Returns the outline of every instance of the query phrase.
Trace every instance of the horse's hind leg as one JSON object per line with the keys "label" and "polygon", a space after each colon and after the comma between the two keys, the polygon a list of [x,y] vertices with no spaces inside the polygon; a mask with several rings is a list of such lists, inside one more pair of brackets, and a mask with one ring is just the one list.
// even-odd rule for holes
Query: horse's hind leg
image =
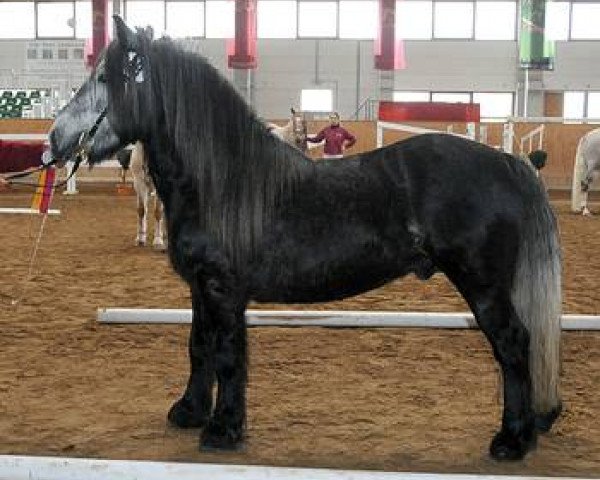
{"label": "horse's hind leg", "polygon": [[501,366],[504,386],[504,404],[501,429],[495,436],[490,445],[490,455],[499,460],[516,460],[522,458],[536,443],[535,416],[532,405],[532,386],[529,365],[529,333],[517,315],[511,300],[509,288],[499,285],[474,281],[475,275],[470,276],[463,273],[452,273],[447,274],[468,302],[481,329],[492,345],[494,356]]}
{"label": "horse's hind leg", "polygon": [[164,234],[163,223],[164,218],[163,211],[163,206],[160,200],[156,194],[155,200],[154,217],[155,217],[153,245],[156,250],[163,251],[165,250]]}
{"label": "horse's hind leg", "polygon": [[204,304],[201,293],[198,288],[192,288],[192,301],[193,315],[188,347],[190,363],[190,374],[185,392],[181,398],[173,404],[168,414],[169,421],[179,427],[184,428],[192,428],[201,427],[206,424],[211,413],[213,403],[212,392],[215,377],[214,370],[214,354],[216,331]]}

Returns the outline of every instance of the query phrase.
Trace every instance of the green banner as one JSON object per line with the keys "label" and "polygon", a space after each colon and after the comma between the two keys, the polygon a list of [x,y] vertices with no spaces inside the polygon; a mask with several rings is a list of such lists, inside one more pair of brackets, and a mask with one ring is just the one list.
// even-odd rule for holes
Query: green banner
{"label": "green banner", "polygon": [[521,0],[520,27],[519,54],[520,66],[523,68],[545,70],[553,70],[555,58],[555,47],[554,42],[547,37],[545,26],[546,8],[547,0]]}

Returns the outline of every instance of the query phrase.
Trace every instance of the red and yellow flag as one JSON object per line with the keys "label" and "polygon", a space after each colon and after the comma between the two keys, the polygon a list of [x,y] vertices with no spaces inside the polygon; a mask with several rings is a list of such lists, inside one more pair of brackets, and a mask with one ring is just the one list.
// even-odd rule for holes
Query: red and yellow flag
{"label": "red and yellow flag", "polygon": [[40,173],[37,187],[34,195],[31,208],[38,211],[40,213],[46,214],[48,211],[54,191],[54,185],[56,170],[53,166],[46,168]]}

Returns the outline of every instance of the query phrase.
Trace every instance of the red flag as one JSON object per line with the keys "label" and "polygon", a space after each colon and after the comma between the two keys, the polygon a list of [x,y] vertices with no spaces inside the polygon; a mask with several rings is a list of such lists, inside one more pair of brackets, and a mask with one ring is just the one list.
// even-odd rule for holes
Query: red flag
{"label": "red flag", "polygon": [[41,171],[39,178],[38,185],[32,201],[32,209],[36,210],[40,213],[46,214],[48,211],[54,191],[54,185],[56,170],[54,167],[49,167]]}

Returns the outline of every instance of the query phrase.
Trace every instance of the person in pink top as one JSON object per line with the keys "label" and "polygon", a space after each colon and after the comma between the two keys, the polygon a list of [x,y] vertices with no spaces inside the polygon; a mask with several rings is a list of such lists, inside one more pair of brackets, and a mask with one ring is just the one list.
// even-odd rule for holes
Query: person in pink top
{"label": "person in pink top", "polygon": [[313,143],[320,143],[324,141],[324,153],[323,158],[342,158],[345,150],[351,147],[355,144],[356,140],[355,136],[350,133],[340,125],[339,114],[335,112],[329,115],[330,125],[323,129],[314,137],[307,137],[307,141]]}

